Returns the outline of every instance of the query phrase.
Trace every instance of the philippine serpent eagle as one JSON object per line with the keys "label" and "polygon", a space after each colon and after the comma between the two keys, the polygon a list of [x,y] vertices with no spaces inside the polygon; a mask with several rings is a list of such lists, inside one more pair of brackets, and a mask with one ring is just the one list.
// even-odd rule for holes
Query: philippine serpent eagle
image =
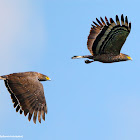
{"label": "philippine serpent eagle", "polygon": [[33,119],[34,123],[36,123],[37,113],[38,115],[38,120],[41,124],[41,117],[42,115],[42,119],[45,120],[45,112],[47,115],[47,107],[45,98],[44,93],[43,85],[39,82],[42,81],[46,81],[51,79],[47,76],[37,72],[22,72],[20,73],[15,73],[7,75],[0,76],[0,79],[3,79],[7,88],[7,89],[9,92],[10,93],[14,108],[16,108],[16,112],[20,112],[21,115],[23,111],[25,116],[28,114],[28,120],[30,121],[33,114]]}
{"label": "philippine serpent eagle", "polygon": [[116,15],[116,23],[114,22],[112,18],[110,18],[110,23],[107,18],[106,16],[105,18],[105,22],[100,16],[100,20],[96,19],[98,23],[97,25],[97,23],[93,21],[94,25],[92,25],[89,36],[88,37],[87,43],[87,47],[91,54],[92,55],[78,56],[73,56],[72,59],[81,58],[85,58],[92,59],[92,61],[86,60],[85,63],[90,63],[94,61],[97,61],[105,63],[119,62],[120,61],[132,60],[130,56],[126,55],[127,54],[120,53],[120,51],[126,39],[130,32],[131,28],[131,23],[128,23],[128,19],[126,15],[125,20],[123,14],[121,16],[121,24],[119,20],[118,15]]}

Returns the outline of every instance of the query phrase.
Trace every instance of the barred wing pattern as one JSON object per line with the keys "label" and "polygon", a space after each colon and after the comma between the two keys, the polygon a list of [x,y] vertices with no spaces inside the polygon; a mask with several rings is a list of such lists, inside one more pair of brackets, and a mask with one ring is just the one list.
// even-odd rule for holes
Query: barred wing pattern
{"label": "barred wing pattern", "polygon": [[[116,16],[116,23],[114,22],[112,18],[110,18],[110,23],[106,17],[105,16],[105,21],[101,18],[101,22],[96,18],[98,25],[97,23],[93,21],[93,23],[96,25],[92,25],[92,27],[90,31],[90,33],[88,37],[87,46],[89,50],[92,55],[105,54],[111,54],[111,53],[116,55],[120,54],[120,51],[126,39],[130,32],[131,28],[131,23],[128,24],[128,20],[126,15],[125,20],[124,22],[124,20],[123,13],[121,16],[121,24],[117,15]],[[104,22],[106,21],[106,23]]]}
{"label": "barred wing pattern", "polygon": [[24,110],[24,113],[25,117],[28,113],[28,120],[30,121],[33,114],[33,119],[34,123],[36,123],[37,113],[38,115],[38,120],[41,124],[41,114],[44,121],[45,119],[45,112],[47,115],[47,108],[44,93],[43,85],[37,79],[30,77],[20,76],[16,76],[12,74],[7,76],[9,77],[5,80],[4,81],[7,88],[11,95],[11,98],[14,104],[14,108],[15,106],[16,108],[17,113],[20,109],[20,113],[21,115]]}

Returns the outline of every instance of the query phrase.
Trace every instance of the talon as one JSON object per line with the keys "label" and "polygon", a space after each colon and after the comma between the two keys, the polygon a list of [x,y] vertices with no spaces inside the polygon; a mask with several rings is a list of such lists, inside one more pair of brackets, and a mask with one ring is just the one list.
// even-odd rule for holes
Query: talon
{"label": "talon", "polygon": [[88,64],[94,62],[94,61],[85,60],[85,63]]}

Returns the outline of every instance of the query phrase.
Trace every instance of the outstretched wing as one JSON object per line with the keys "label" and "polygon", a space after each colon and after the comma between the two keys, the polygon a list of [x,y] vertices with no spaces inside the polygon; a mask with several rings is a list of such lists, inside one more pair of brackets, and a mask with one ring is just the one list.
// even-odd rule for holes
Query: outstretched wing
{"label": "outstretched wing", "polygon": [[96,39],[97,41],[97,38],[101,31],[105,28],[107,27],[105,27],[106,25],[103,19],[100,17],[100,18],[102,22],[102,24],[96,17],[96,19],[99,24],[99,25],[95,22],[94,21],[92,22],[96,25],[92,25],[89,36],[88,37],[87,43],[87,47],[92,55],[96,54],[95,53],[95,51],[93,51],[93,45],[95,41]]}
{"label": "outstretched wing", "polygon": [[35,78],[28,76],[17,76],[10,74],[12,75],[8,75],[8,77],[5,81],[5,84],[8,90],[11,94],[11,98],[14,104],[14,107],[16,107],[16,110],[18,113],[19,109],[21,114],[23,110],[24,112],[25,117],[28,113],[28,120],[30,121],[32,117],[33,113],[34,115],[33,119],[34,123],[36,123],[37,113],[38,115],[38,120],[41,124],[41,113],[42,115],[43,120],[45,120],[45,113],[47,113],[47,108],[44,94],[43,85],[39,82],[37,78]]}
{"label": "outstretched wing", "polygon": [[128,24],[128,20],[126,15],[125,20],[125,22],[122,14],[121,19],[121,25],[118,17],[116,14],[116,23],[114,22],[112,18],[110,18],[110,23],[106,17],[105,16],[106,24],[102,18],[101,17],[102,24],[98,19],[99,26],[97,23],[93,22],[96,26],[94,26],[91,30],[93,33],[96,28],[96,31],[98,27],[98,29],[100,28],[99,32],[95,34],[91,34],[90,32],[89,38],[88,36],[88,42],[91,42],[89,39],[90,36],[94,36],[94,38],[96,39],[92,40],[92,43],[87,43],[90,44],[88,47],[89,50],[93,52],[92,53],[96,55],[101,54],[120,54],[120,51],[126,39],[130,32],[131,28],[131,23]]}

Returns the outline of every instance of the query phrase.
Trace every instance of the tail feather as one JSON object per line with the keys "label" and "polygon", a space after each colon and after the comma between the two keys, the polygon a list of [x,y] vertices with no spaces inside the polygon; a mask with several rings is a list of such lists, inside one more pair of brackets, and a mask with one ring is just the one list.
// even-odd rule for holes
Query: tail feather
{"label": "tail feather", "polygon": [[84,56],[73,56],[72,59],[75,59],[84,58]]}
{"label": "tail feather", "polygon": [[86,58],[93,59],[93,56],[91,55],[87,55],[83,56],[73,56],[72,59],[73,59]]}
{"label": "tail feather", "polygon": [[4,75],[5,76],[0,76],[0,80],[6,80],[6,76]]}

